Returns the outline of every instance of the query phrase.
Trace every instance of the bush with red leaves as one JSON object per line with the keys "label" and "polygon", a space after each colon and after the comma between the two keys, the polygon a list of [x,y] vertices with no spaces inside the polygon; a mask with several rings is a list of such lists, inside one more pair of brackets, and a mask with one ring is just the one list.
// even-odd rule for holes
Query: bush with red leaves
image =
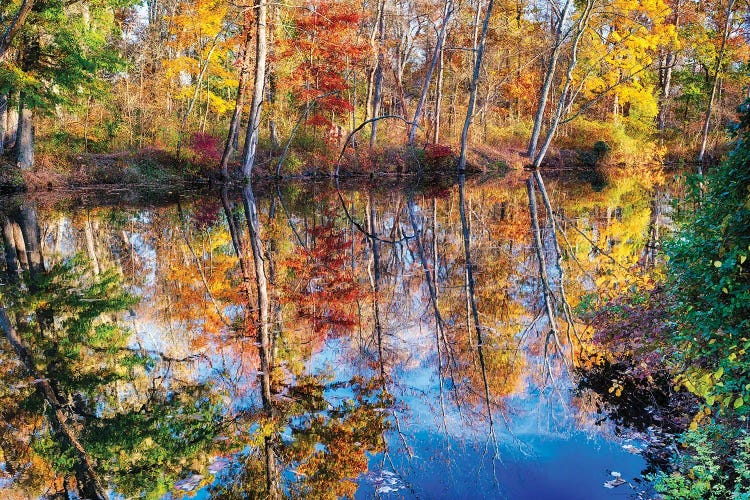
{"label": "bush with red leaves", "polygon": [[223,140],[220,138],[210,134],[197,132],[191,136],[190,145],[192,151],[199,162],[205,164],[217,164],[221,160],[223,145]]}
{"label": "bush with red leaves", "polygon": [[425,147],[425,162],[428,167],[434,169],[444,169],[452,166],[454,155],[452,148],[448,145],[438,144],[430,144]]}

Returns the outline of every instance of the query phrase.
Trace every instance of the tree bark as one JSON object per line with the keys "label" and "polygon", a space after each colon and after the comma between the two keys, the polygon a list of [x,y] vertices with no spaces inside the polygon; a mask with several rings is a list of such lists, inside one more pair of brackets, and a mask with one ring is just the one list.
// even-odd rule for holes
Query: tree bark
{"label": "tree bark", "polygon": [[245,26],[245,40],[242,48],[241,61],[241,66],[239,75],[237,95],[234,110],[232,115],[223,153],[220,164],[221,174],[224,179],[228,179],[228,164],[231,156],[235,149],[235,139],[238,135],[241,121],[242,109],[244,105],[245,89],[249,71],[249,57],[252,40],[252,34],[249,26]]}
{"label": "tree bark", "polygon": [[571,56],[566,73],[565,82],[558,101],[554,117],[547,131],[544,142],[538,152],[534,151],[533,162],[534,170],[539,168],[553,139],[566,108],[573,103],[566,103],[573,78],[573,72],[577,65],[578,59],[578,47],[582,36],[587,26],[594,4],[593,0],[588,0],[578,22],[571,50]]}
{"label": "tree bark", "polygon": [[540,135],[548,98],[554,77],[556,67],[564,38],[563,33],[564,27],[564,23],[568,15],[569,10],[572,3],[570,0],[566,0],[560,15],[555,32],[555,41],[541,90],[532,132],[527,152],[528,157],[533,158],[536,152],[538,140]]}
{"label": "tree bark", "polygon": [[7,94],[0,94],[0,157],[5,153],[5,139],[7,126],[8,110],[8,105],[9,103]]}
{"label": "tree bark", "polygon": [[38,222],[36,212],[33,208],[26,206],[19,209],[15,217],[21,232],[27,262],[32,279],[35,280],[45,271],[44,261],[41,249],[41,236]]}
{"label": "tree bark", "polygon": [[[437,41],[427,73],[423,82],[420,95],[409,131],[408,140],[409,146],[414,144],[417,128],[427,96],[432,76],[442,53],[447,27],[453,8],[452,0],[445,0],[443,7],[442,22],[440,30],[438,34]],[[489,0],[491,5],[493,0]]]}
{"label": "tree bark", "polygon": [[[373,74],[372,117],[375,118],[380,114],[380,110],[382,98],[382,92],[383,70],[385,56],[383,44],[384,30],[384,20],[385,0],[378,1],[377,33],[378,51],[376,63]],[[377,139],[377,119],[371,123],[370,149],[374,147]]]}
{"label": "tree bark", "polygon": [[698,157],[699,167],[699,173],[702,174],[702,166],[700,165],[703,161],[707,144],[710,120],[712,114],[724,55],[731,27],[734,7],[736,0],[730,0],[727,9],[726,17],[720,49],[716,60],[711,91],[704,119],[701,138],[701,145]]}
{"label": "tree bark", "polygon": [[17,134],[19,121],[18,104],[18,93],[14,96],[8,95],[8,106],[6,124],[4,142],[5,151],[10,151],[15,147],[17,140]]}
{"label": "tree bark", "polygon": [[0,37],[0,63],[4,60],[16,35],[19,33],[27,17],[31,11],[35,3],[35,0],[23,0],[18,12]]}
{"label": "tree bark", "polygon": [[21,98],[21,109],[16,142],[16,161],[20,169],[25,170],[30,169],[34,164],[34,131],[33,112],[24,101],[22,93]]}
{"label": "tree bark", "polygon": [[[267,55],[268,49],[266,29],[267,25],[267,0],[258,0],[253,4],[257,7],[256,22],[256,63],[254,79],[254,89],[243,154],[242,165],[243,175],[248,182],[251,176],[255,160],[264,94]],[[262,253],[258,257],[262,259]]]}
{"label": "tree bark", "polygon": [[494,4],[494,0],[489,0],[482,28],[480,39],[477,48],[476,56],[470,89],[470,93],[466,116],[461,137],[461,149],[458,168],[459,172],[465,171],[469,128],[473,118],[473,113],[476,100],[477,88],[480,75],[488,27]]}
{"label": "tree bark", "polygon": [[434,123],[432,140],[433,144],[438,144],[440,136],[440,118],[441,110],[442,92],[444,72],[444,53],[441,49],[438,65],[438,73],[436,85],[435,105],[434,114]]}

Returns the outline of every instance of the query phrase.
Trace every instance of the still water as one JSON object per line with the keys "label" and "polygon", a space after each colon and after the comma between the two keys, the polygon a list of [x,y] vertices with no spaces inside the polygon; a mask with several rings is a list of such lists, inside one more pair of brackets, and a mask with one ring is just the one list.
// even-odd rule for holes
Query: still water
{"label": "still water", "polygon": [[596,395],[576,390],[576,374],[598,355],[585,321],[587,304],[628,287],[632,266],[653,263],[660,233],[669,221],[669,198],[680,182],[649,172],[617,178],[597,189],[582,181],[546,180],[555,219],[554,229],[536,186],[537,234],[530,212],[527,172],[504,177],[399,181],[386,178],[362,183],[291,183],[230,192],[174,194],[157,198],[125,192],[38,195],[2,201],[5,259],[2,300],[13,333],[0,339],[0,416],[0,497],[223,498],[423,498],[597,499],[646,497],[639,473],[647,466],[639,452],[648,436],[620,431],[599,412]]}

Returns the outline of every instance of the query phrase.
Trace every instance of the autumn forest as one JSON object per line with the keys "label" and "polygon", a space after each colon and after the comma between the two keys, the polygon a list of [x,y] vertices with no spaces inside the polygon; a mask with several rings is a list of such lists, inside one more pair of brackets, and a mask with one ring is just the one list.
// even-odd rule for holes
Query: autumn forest
{"label": "autumn forest", "polygon": [[2,0],[0,10],[0,497],[12,499],[243,499],[432,498],[740,500],[750,497],[750,110],[750,3],[738,0],[289,0]]}

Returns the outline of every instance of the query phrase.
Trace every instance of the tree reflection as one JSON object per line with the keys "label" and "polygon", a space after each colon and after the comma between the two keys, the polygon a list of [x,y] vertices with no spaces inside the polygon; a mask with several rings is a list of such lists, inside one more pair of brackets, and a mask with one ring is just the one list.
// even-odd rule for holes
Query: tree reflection
{"label": "tree reflection", "polygon": [[[120,276],[112,270],[97,273],[79,256],[45,269],[36,214],[32,206],[24,206],[10,216],[21,228],[22,242],[14,241],[17,256],[20,243],[25,247],[26,264],[13,262],[12,253],[6,245],[6,280],[14,284],[3,291],[0,324],[4,333],[3,356],[15,357],[16,368],[5,372],[2,413],[13,426],[12,433],[3,433],[0,443],[7,468],[16,472],[21,483],[28,480],[33,484],[43,475],[61,492],[76,491],[84,498],[107,498],[108,485],[124,494],[159,493],[182,473],[187,459],[205,458],[212,448],[212,440],[220,428],[221,402],[207,385],[195,384],[165,385],[159,381],[164,360],[128,345],[129,332],[114,315],[132,306],[136,299],[123,290]],[[18,267],[29,269],[20,282],[14,275]]]}
{"label": "tree reflection", "polygon": [[[255,193],[251,184],[234,193],[225,187],[215,198],[181,198],[177,205],[37,211],[27,203],[6,209],[2,219],[5,272],[2,298],[8,320],[0,348],[0,411],[8,426],[0,430],[3,469],[15,477],[15,486],[38,496],[46,491],[95,497],[110,494],[157,497],[171,491],[177,495],[202,488],[215,498],[331,498],[368,492],[384,469],[404,483],[437,456],[450,458],[450,452],[425,448],[425,433],[448,444],[485,445],[488,427],[494,451],[508,454],[504,438],[531,419],[526,400],[548,409],[550,430],[560,427],[551,410],[572,415],[577,405],[576,425],[592,426],[594,407],[565,393],[568,374],[561,360],[575,349],[578,365],[617,357],[592,341],[592,331],[572,314],[633,280],[632,267],[641,261],[650,264],[668,210],[648,196],[653,185],[617,179],[600,192],[548,178],[548,194],[532,176],[533,198],[520,174],[501,183],[461,177],[454,186],[419,181],[395,190],[376,182],[337,188],[287,185]],[[548,317],[560,322],[552,336]]]}

